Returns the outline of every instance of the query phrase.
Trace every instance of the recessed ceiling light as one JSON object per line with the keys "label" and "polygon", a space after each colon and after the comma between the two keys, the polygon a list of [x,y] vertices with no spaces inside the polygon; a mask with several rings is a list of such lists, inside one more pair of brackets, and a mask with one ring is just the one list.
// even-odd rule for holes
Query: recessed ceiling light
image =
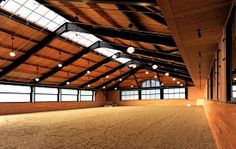
{"label": "recessed ceiling light", "polygon": [[154,64],[152,67],[153,69],[157,69],[158,67],[158,66]]}
{"label": "recessed ceiling light", "polygon": [[177,78],[172,78],[172,81],[175,81],[176,79]]}
{"label": "recessed ceiling light", "polygon": [[117,90],[117,88],[113,88],[116,90]]}
{"label": "recessed ceiling light", "polygon": [[134,47],[128,47],[127,50],[127,52],[131,54],[134,53],[135,50]]}
{"label": "recessed ceiling light", "polygon": [[180,81],[177,81],[177,84],[180,84]]}
{"label": "recessed ceiling light", "polygon": [[67,85],[70,85],[70,82],[66,82]]}
{"label": "recessed ceiling light", "polygon": [[236,77],[234,77],[234,81],[236,81]]}
{"label": "recessed ceiling light", "polygon": [[88,84],[87,87],[90,87],[90,84]]}
{"label": "recessed ceiling light", "polygon": [[131,89],[132,88],[135,86],[131,85]]}
{"label": "recessed ceiling light", "polygon": [[119,80],[120,81],[122,81],[121,77]]}
{"label": "recessed ceiling light", "polygon": [[161,86],[164,86],[164,83],[161,83]]}
{"label": "recessed ceiling light", "polygon": [[59,69],[60,68],[63,66],[60,62],[58,65]]}
{"label": "recessed ceiling light", "polygon": [[12,51],[8,54],[12,57],[15,57],[16,55],[16,53]]}
{"label": "recessed ceiling light", "polygon": [[155,78],[157,78],[156,74],[154,77]]}
{"label": "recessed ceiling light", "polygon": [[148,70],[147,72],[146,70],[145,74],[149,74]]}
{"label": "recessed ceiling light", "polygon": [[169,73],[167,72],[166,71],[165,76],[169,76]]}
{"label": "recessed ceiling light", "polygon": [[91,71],[87,70],[87,74],[91,73],[89,72]]}
{"label": "recessed ceiling light", "polygon": [[39,78],[38,77],[34,79],[36,80],[34,81],[39,82]]}
{"label": "recessed ceiling light", "polygon": [[180,86],[183,86],[183,84],[180,84]]}
{"label": "recessed ceiling light", "polygon": [[103,86],[103,90],[104,89],[107,87]]}
{"label": "recessed ceiling light", "polygon": [[109,75],[107,75],[106,78],[109,78]]}

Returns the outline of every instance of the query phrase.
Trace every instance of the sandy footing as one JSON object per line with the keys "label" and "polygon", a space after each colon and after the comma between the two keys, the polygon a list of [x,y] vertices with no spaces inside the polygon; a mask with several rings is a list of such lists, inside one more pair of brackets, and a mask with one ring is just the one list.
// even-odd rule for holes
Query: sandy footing
{"label": "sandy footing", "polygon": [[112,107],[84,109],[36,113],[14,115],[4,116],[0,116],[0,149],[58,149],[62,148],[71,149],[88,149],[92,148],[105,149],[110,148],[127,149],[140,148],[144,149],[155,148],[168,149],[172,148],[181,149],[212,149],[216,148],[214,142],[204,111],[203,107],[191,106],[193,107],[157,106],[151,107]]}

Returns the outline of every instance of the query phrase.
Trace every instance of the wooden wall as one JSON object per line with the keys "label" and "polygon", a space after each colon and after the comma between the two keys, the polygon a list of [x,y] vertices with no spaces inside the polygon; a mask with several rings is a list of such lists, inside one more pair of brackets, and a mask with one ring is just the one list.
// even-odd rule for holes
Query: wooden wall
{"label": "wooden wall", "polygon": [[221,149],[235,149],[236,147],[236,105],[234,104],[230,104],[222,103],[211,101],[205,101],[205,103],[204,105],[209,124],[218,148]]}
{"label": "wooden wall", "polygon": [[105,105],[106,103],[106,99],[104,93],[100,91],[99,90],[96,94],[96,101],[94,102],[49,102],[31,103],[0,103],[0,115],[13,114],[27,113],[36,112],[50,111],[61,110],[77,109],[81,108],[85,108],[100,107]]}

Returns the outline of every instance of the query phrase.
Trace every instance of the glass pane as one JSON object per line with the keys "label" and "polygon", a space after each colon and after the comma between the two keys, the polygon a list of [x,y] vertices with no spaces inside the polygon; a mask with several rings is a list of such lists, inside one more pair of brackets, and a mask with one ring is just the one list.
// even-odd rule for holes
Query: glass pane
{"label": "glass pane", "polygon": [[30,87],[28,86],[24,86],[12,85],[8,85],[0,84],[0,92],[5,92],[12,93],[10,92],[15,93],[30,93],[31,91]]}
{"label": "glass pane", "polygon": [[62,95],[61,101],[77,101],[77,96],[75,95]]}
{"label": "glass pane", "polygon": [[34,12],[33,13],[29,15],[27,19],[28,19],[33,22],[37,22],[42,16],[41,16],[38,14]]}
{"label": "glass pane", "polygon": [[80,95],[93,95],[93,91],[91,91],[81,90],[80,93]]}
{"label": "glass pane", "polygon": [[77,95],[77,90],[69,89],[62,89],[62,94],[73,94]]}
{"label": "glass pane", "polygon": [[40,87],[35,87],[35,93],[39,93],[48,94],[57,94],[58,93],[58,89],[56,88]]}
{"label": "glass pane", "polygon": [[32,10],[34,10],[38,7],[39,7],[40,4],[38,2],[30,0],[29,0],[23,5],[26,7]]}
{"label": "glass pane", "polygon": [[49,95],[35,94],[35,102],[41,102],[46,101],[44,102],[53,101],[57,101],[57,95]]}
{"label": "glass pane", "polygon": [[25,18],[33,11],[31,10],[29,10],[29,9],[25,7],[21,7],[17,12],[19,14],[21,14],[19,15]]}
{"label": "glass pane", "polygon": [[236,85],[233,85],[232,90],[236,91]]}
{"label": "glass pane", "polygon": [[12,12],[15,12],[22,6],[16,2],[15,2],[11,0],[10,0],[2,7],[5,9]]}
{"label": "glass pane", "polygon": [[174,94],[169,94],[169,99],[173,99],[174,98]]}
{"label": "glass pane", "polygon": [[180,94],[180,98],[183,99],[185,99],[185,94]]}
{"label": "glass pane", "polygon": [[39,6],[39,8],[38,6],[36,10],[35,8],[35,12],[43,16],[50,10],[46,7],[42,5]]}
{"label": "glass pane", "polygon": [[81,97],[80,100],[81,101],[92,101],[92,96],[79,96]]}
{"label": "glass pane", "polygon": [[30,102],[30,94],[8,94],[0,93],[0,102]]}

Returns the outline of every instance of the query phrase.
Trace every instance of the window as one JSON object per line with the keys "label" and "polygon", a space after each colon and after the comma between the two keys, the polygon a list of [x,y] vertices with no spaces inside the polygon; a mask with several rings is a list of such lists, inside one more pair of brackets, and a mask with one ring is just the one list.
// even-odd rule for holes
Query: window
{"label": "window", "polygon": [[185,88],[170,88],[168,89],[164,89],[164,99],[185,99]]}
{"label": "window", "polygon": [[35,87],[35,102],[43,102],[54,101],[58,101],[58,90],[57,88],[41,87]]}
{"label": "window", "polygon": [[138,90],[134,90],[132,91],[121,91],[121,100],[138,100],[139,98],[139,94]]}
{"label": "window", "polygon": [[0,102],[30,102],[30,93],[31,91],[30,86],[26,86],[12,85],[8,85],[0,84]]}
{"label": "window", "polygon": [[141,98],[142,100],[145,99],[143,100],[148,99],[160,99],[160,89],[154,89],[150,90],[142,90],[141,93]]}
{"label": "window", "polygon": [[80,90],[79,97],[80,101],[93,101],[94,95],[94,91],[82,90]]}
{"label": "window", "polygon": [[62,89],[61,92],[61,101],[77,101],[77,99],[78,91],[73,89]]}
{"label": "window", "polygon": [[236,98],[236,85],[233,85],[232,87],[232,91],[233,93],[232,94],[233,98]]}
{"label": "window", "polygon": [[143,88],[148,87],[159,87],[160,85],[159,81],[153,80],[148,80],[144,82],[143,81],[142,86]]}

